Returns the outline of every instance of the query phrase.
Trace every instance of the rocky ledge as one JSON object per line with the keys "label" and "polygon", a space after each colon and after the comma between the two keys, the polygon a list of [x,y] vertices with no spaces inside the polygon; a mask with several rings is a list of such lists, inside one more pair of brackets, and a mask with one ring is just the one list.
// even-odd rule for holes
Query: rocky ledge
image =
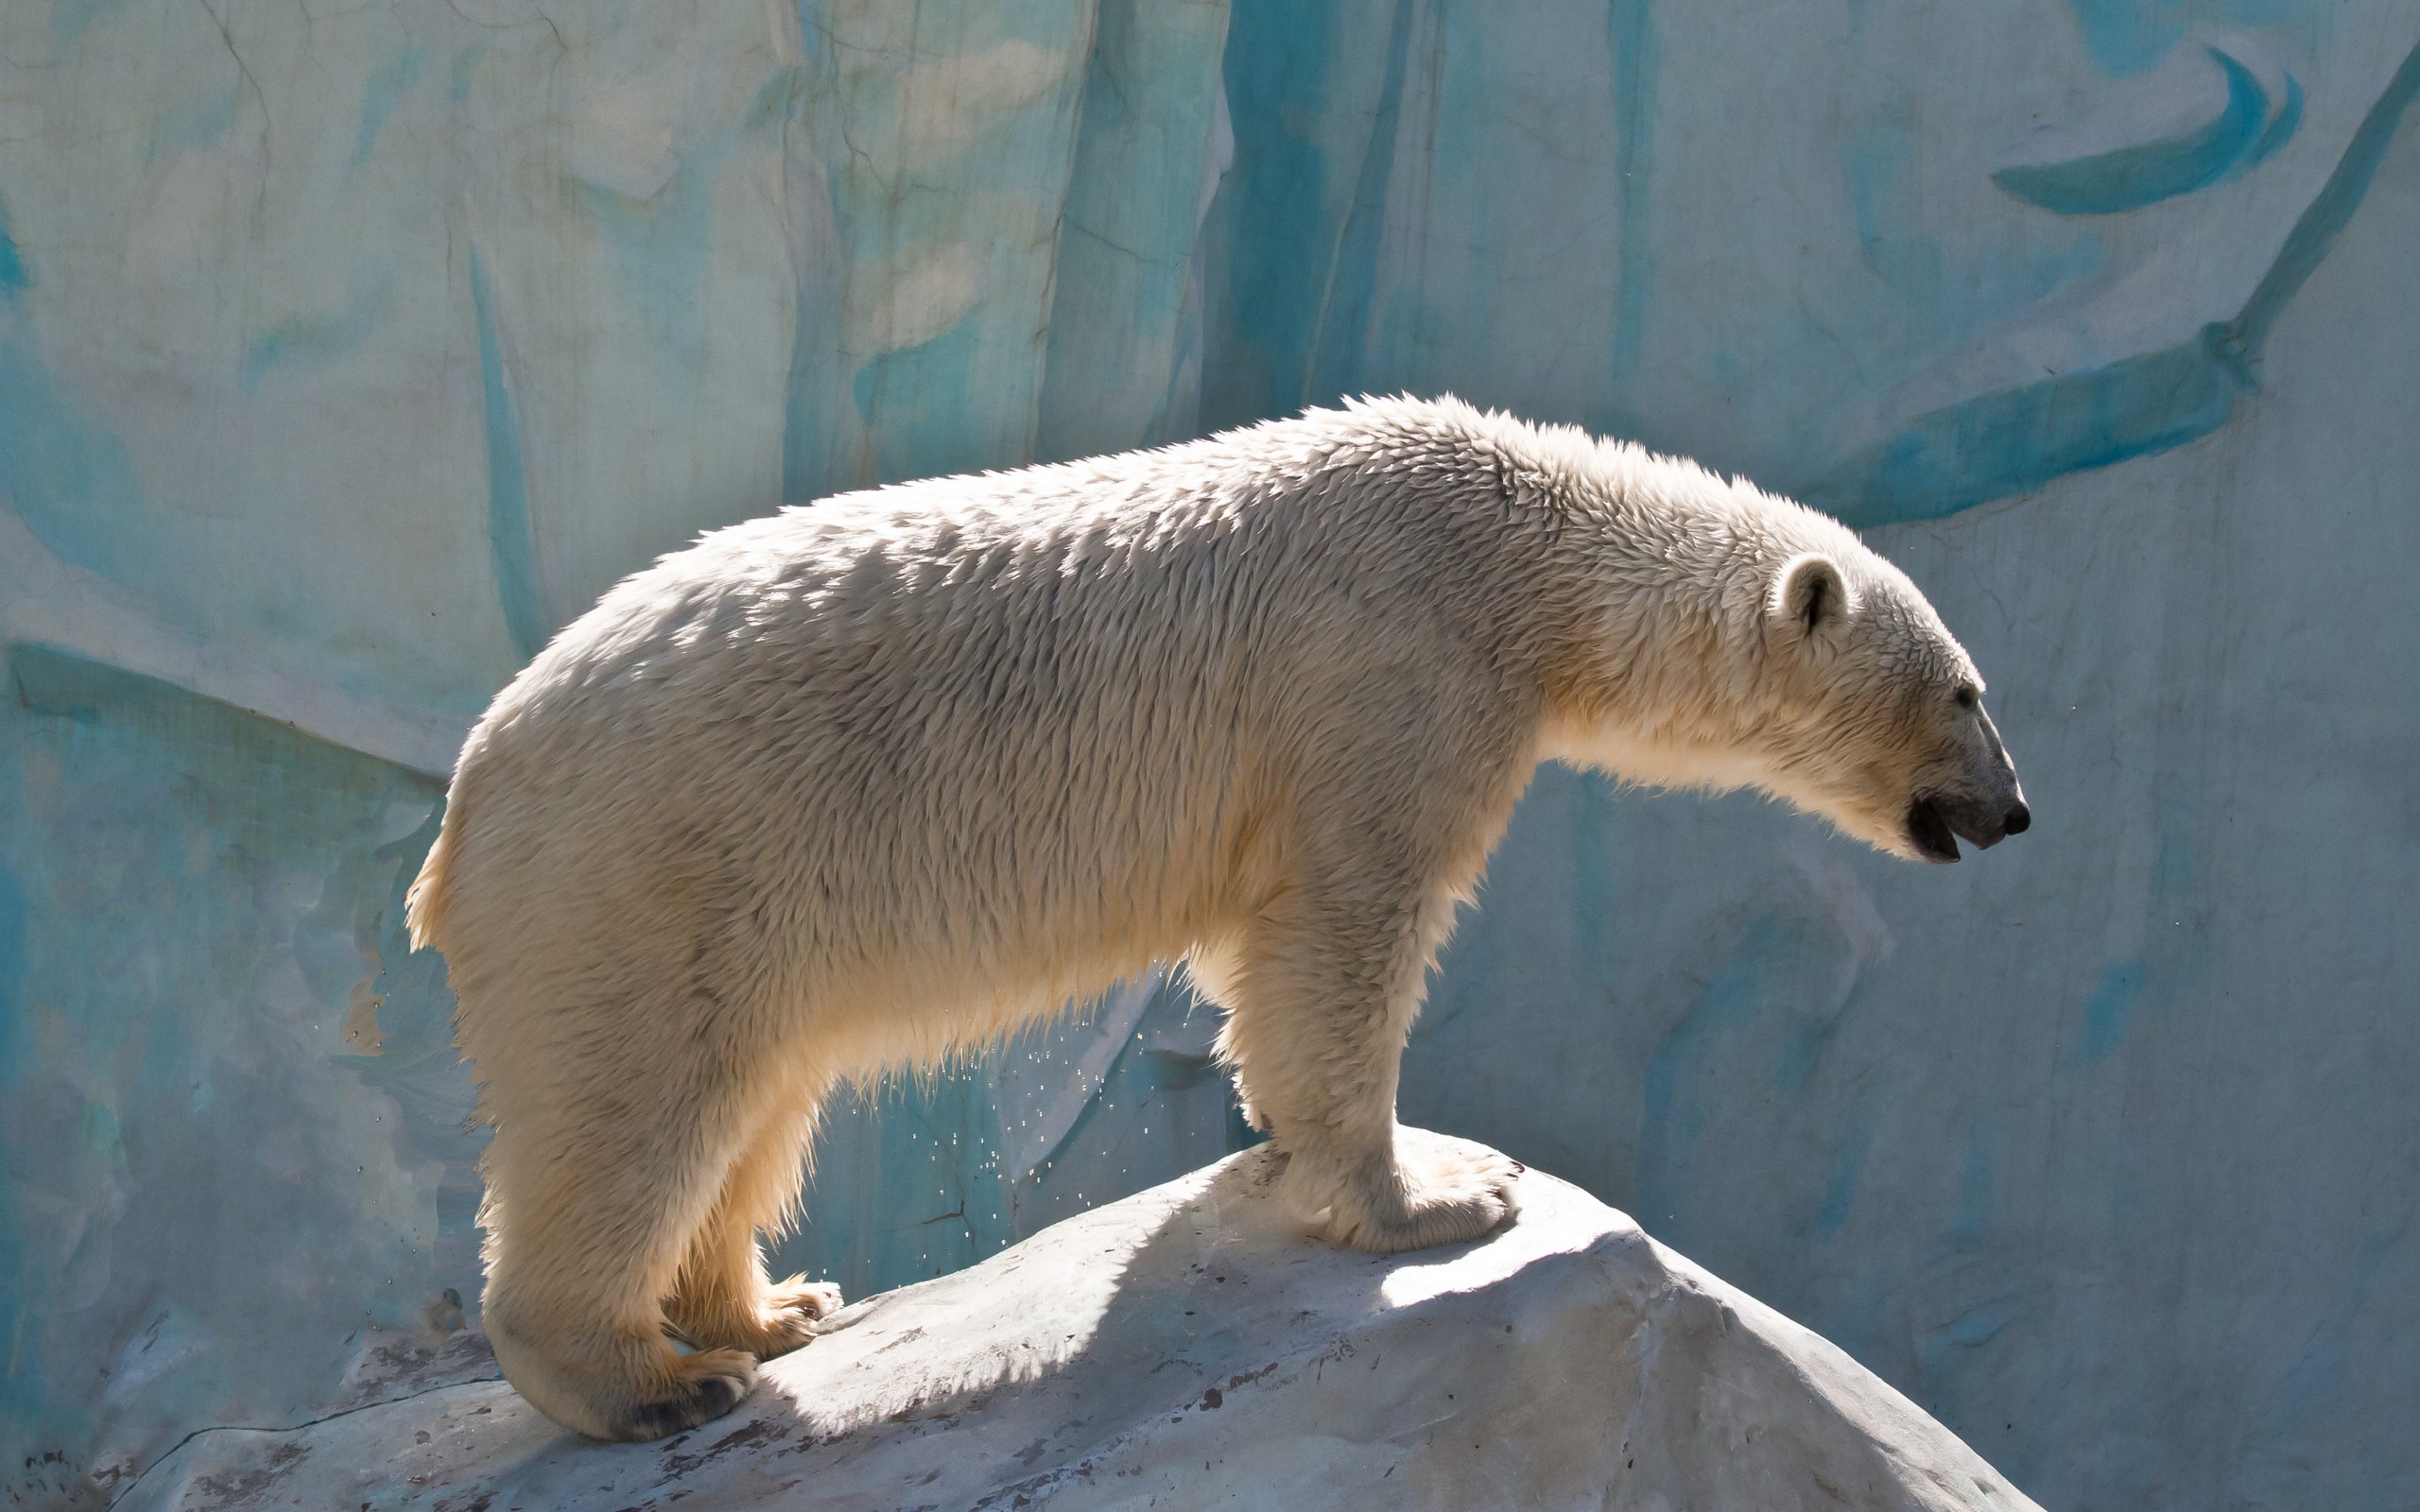
{"label": "rocky ledge", "polygon": [[652,1512],[683,1503],[725,1512],[778,1508],[1433,1508],[1996,1509],[2035,1507],[1967,1446],[1833,1346],[1655,1243],[1627,1217],[1552,1177],[1526,1174],[1520,1221],[1478,1244],[1383,1259],[1338,1251],[1300,1239],[1272,1195],[1278,1162],[1259,1149],[1062,1224],[965,1272],[868,1299],[838,1314],[810,1347],[767,1366],[758,1390],[728,1418],[656,1445],[601,1446],[559,1430],[497,1381],[456,1384],[283,1431],[213,1430],[195,1435],[118,1500],[124,1512],[293,1508],[436,1512]]}

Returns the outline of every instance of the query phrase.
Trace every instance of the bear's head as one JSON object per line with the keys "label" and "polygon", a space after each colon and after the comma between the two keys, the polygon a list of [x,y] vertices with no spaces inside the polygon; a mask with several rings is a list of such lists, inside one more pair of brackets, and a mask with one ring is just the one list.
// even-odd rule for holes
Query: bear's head
{"label": "bear's head", "polygon": [[1982,702],[1983,679],[1924,595],[1896,568],[1861,547],[1799,552],[1772,567],[1754,646],[1760,728],[1748,733],[1760,785],[1883,850],[1911,859],[1946,864],[1960,859],[1958,838],[1982,849],[2029,828],[2030,814],[2012,761]]}
{"label": "bear's head", "polygon": [[2031,816],[2012,762],[1982,703],[1982,679],[1913,582],[1832,520],[1743,489],[1755,507],[1744,527],[1684,534],[1652,572],[1668,593],[1616,587],[1547,730],[1543,753],[1648,785],[1716,791],[1752,786],[1827,819],[1843,832],[1900,857],[1942,863],[1960,860],[1959,838],[1984,849],[2029,827]]}

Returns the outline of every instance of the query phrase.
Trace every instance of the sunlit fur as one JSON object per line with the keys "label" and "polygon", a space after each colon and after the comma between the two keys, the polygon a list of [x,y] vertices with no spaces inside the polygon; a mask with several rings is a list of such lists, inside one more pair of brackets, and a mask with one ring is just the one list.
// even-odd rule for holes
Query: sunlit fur
{"label": "sunlit fur", "polygon": [[[550,1417],[599,1437],[670,1433],[730,1406],[762,1357],[805,1341],[829,1292],[769,1289],[755,1234],[791,1221],[818,1103],[840,1084],[941,1063],[1157,961],[1190,955],[1195,977],[1229,1011],[1222,1044],[1253,1113],[1290,1156],[1287,1194],[1313,1230],[1382,1252],[1473,1238],[1512,1213],[1517,1167],[1501,1158],[1395,1143],[1396,1063],[1429,966],[1540,758],[1572,759],[1650,784],[1765,788],[1885,849],[1909,852],[1903,815],[1920,789],[1994,782],[1954,696],[1975,672],[1915,588],[1833,521],[1689,464],[1444,402],[1384,400],[1161,450],[842,496],[717,532],[614,588],[497,697],[462,750],[442,831],[409,901],[414,938],[444,950],[489,1123],[486,1321],[509,1378]],[[1837,589],[1804,616],[1788,600],[1791,563]],[[663,1336],[667,1319],[705,1351],[678,1356]]]}

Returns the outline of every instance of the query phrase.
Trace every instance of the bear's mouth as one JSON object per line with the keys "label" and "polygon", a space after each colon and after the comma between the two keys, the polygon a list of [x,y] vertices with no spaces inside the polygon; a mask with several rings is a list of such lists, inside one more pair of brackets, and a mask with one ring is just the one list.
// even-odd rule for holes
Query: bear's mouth
{"label": "bear's mouth", "polygon": [[1919,797],[1911,802],[1907,818],[1907,830],[1910,842],[1925,860],[1939,864],[1953,864],[1961,859],[1956,837],[1937,800],[1929,797]]}
{"label": "bear's mouth", "polygon": [[1920,796],[1910,803],[1906,824],[1911,843],[1926,860],[1946,865],[1962,859],[1958,841],[1962,839],[1979,850],[1991,849],[2008,834],[2027,829],[2029,816],[2020,800],[2006,817],[1995,820],[1990,805],[1956,797]]}

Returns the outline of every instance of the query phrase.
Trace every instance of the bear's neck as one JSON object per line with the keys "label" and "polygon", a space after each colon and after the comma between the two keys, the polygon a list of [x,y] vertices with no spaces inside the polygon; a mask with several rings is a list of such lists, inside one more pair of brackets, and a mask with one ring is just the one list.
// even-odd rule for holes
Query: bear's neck
{"label": "bear's neck", "polygon": [[1766,585],[1780,563],[1805,547],[1789,539],[1798,507],[1779,519],[1749,517],[1733,486],[1692,465],[1651,456],[1633,448],[1609,449],[1608,464],[1576,479],[1566,476],[1548,500],[1558,516],[1553,560],[1541,563],[1542,578],[1553,585],[1548,615],[1562,633],[1544,640],[1552,652],[1542,681],[1547,699],[1539,754],[1649,785],[1722,790],[1756,783],[1760,768],[1749,754],[1764,705],[1765,680],[1759,674]]}

